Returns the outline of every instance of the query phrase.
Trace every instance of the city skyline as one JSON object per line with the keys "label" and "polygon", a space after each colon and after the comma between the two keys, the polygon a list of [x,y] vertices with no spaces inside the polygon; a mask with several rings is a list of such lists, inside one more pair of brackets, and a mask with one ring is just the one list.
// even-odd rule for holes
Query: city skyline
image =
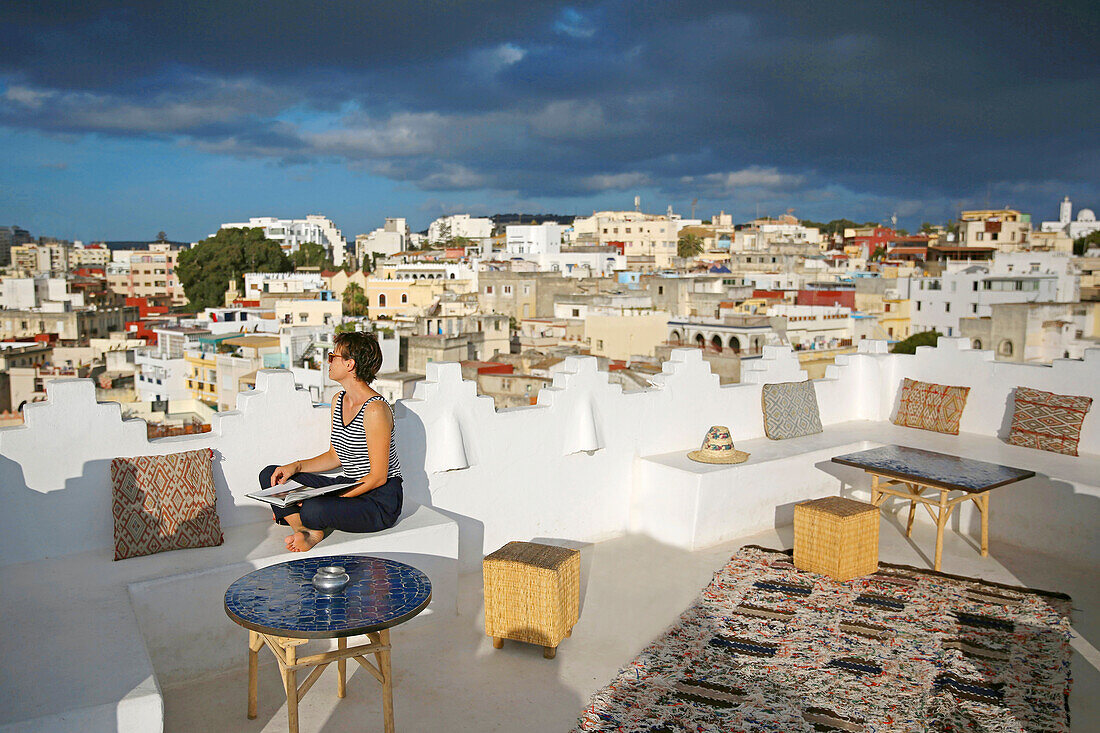
{"label": "city skyline", "polygon": [[1057,218],[1057,203],[1068,194],[1080,208],[1100,205],[1095,54],[1091,51],[1100,12],[1094,4],[927,4],[890,9],[854,2],[838,8],[777,3],[639,5],[599,2],[515,7],[503,4],[457,5],[440,14],[431,4],[331,5],[322,13],[166,4],[156,15],[122,4],[85,4],[75,8],[44,3],[1,11],[11,38],[0,50],[0,140],[8,164],[0,168],[0,217],[37,233],[76,239],[142,239],[164,230],[174,240],[201,240],[224,222],[264,215],[298,218],[316,212],[332,218],[349,239],[380,226],[385,216],[406,216],[416,230],[443,213],[547,212],[584,215],[596,209],[629,209],[638,194],[646,211],[689,213],[694,198],[702,218],[723,209],[739,220],[793,209],[800,219],[887,221],[894,213],[904,228],[955,217],[961,209],[1012,206],[1040,220]]}

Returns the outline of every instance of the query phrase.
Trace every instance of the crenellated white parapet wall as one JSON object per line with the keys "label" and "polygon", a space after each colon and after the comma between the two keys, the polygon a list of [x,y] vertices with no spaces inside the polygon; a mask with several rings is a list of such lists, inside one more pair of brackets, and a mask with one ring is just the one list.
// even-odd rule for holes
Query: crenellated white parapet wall
{"label": "crenellated white parapet wall", "polygon": [[[761,384],[805,379],[795,354],[787,348],[766,347],[763,358],[746,362],[743,383],[721,386],[697,349],[675,349],[650,389],[626,394],[588,357],[570,357],[550,387],[541,391],[536,405],[496,411],[490,398],[477,396],[475,383],[462,380],[458,364],[429,364],[427,379],[394,408],[408,500],[433,506],[460,523],[462,560],[469,566],[509,540],[541,537],[593,542],[629,530],[636,458],[698,448],[709,425],[729,425],[737,443],[762,438]],[[214,449],[219,515],[228,527],[269,517],[264,506],[246,498],[262,466],[318,454],[327,448],[330,408],[312,406],[307,392],[295,390],[289,371],[260,371],[256,390],[239,395],[236,410],[215,416],[211,433],[148,441],[142,420],[122,420],[118,404],[96,402],[91,380],[60,380],[48,384],[48,401],[27,406],[25,426],[0,430],[0,493],[10,519],[0,537],[0,565],[68,554],[112,544],[110,461],[113,457],[168,453],[205,447]],[[992,352],[970,350],[965,339],[940,339],[939,348],[923,347],[913,356],[888,354],[884,342],[862,341],[858,353],[843,356],[815,383],[823,424],[890,420],[902,376],[973,387],[962,423],[962,431],[987,436],[1006,435],[1011,391],[1018,385],[1100,398],[1100,350],[1090,350],[1083,361],[1062,360],[1049,367],[994,362]],[[1100,419],[1091,414],[1082,436],[1082,452],[1100,454]]]}

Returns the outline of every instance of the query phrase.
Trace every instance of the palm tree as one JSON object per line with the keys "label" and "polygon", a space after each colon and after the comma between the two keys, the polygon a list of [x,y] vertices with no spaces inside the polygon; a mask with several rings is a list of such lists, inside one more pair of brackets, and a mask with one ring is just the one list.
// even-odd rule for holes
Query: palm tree
{"label": "palm tree", "polygon": [[677,245],[677,253],[679,257],[685,259],[693,257],[703,252],[703,239],[697,234],[688,233],[680,236]]}

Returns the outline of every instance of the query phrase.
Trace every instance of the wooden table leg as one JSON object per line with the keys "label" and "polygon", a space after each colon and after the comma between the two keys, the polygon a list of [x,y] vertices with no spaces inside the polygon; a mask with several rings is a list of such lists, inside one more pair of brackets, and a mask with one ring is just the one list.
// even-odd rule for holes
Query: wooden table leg
{"label": "wooden table leg", "polygon": [[[337,694],[338,698],[344,698],[346,695],[346,658],[340,658],[337,663],[338,669],[338,679]],[[342,651],[347,649],[347,639],[342,637],[338,641],[338,649]]]}
{"label": "wooden table leg", "polygon": [[947,498],[947,491],[941,489],[939,492],[939,499],[938,510],[936,518],[937,524],[937,535],[934,566],[934,570],[940,571],[941,565],[942,552],[944,528],[947,518],[946,506]]}
{"label": "wooden table leg", "polygon": [[[287,696],[288,723],[289,733],[299,733],[298,710],[298,694],[296,670],[292,669],[283,669],[284,684]],[[288,666],[296,665],[296,647],[292,645],[284,646]]]}
{"label": "wooden table leg", "polygon": [[978,506],[981,513],[981,556],[988,556],[988,535],[989,513],[989,502],[990,494],[987,492],[980,495],[980,500]]}
{"label": "wooden table leg", "polygon": [[[392,672],[391,665],[390,651],[387,650],[375,653],[382,676],[384,724],[385,733],[394,733],[394,722]],[[378,633],[381,645],[389,647],[390,643],[388,628]]]}
{"label": "wooden table leg", "polygon": [[870,475],[872,479],[871,488],[871,502],[875,507],[879,506],[884,495],[880,496],[878,491],[879,477],[875,474]]}
{"label": "wooden table leg", "polygon": [[254,631],[249,630],[249,641],[248,646],[249,650],[248,659],[249,676],[248,685],[248,702],[247,715],[248,719],[256,719],[258,712],[258,651],[263,645],[262,637]]}
{"label": "wooden table leg", "polygon": [[[912,528],[915,515],[915,508],[917,504],[916,499],[911,499],[906,529],[906,537],[911,537]],[[911,493],[919,496],[921,492],[919,487],[913,484],[906,484]]]}

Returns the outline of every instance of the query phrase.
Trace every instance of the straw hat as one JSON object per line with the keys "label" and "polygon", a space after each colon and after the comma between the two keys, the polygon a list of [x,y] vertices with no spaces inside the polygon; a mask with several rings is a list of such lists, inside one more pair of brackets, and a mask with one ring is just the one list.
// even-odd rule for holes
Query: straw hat
{"label": "straw hat", "polygon": [[708,431],[700,450],[688,452],[688,458],[695,461],[712,464],[735,464],[744,462],[748,459],[749,453],[735,449],[731,436],[729,428],[725,426],[712,426]]}

